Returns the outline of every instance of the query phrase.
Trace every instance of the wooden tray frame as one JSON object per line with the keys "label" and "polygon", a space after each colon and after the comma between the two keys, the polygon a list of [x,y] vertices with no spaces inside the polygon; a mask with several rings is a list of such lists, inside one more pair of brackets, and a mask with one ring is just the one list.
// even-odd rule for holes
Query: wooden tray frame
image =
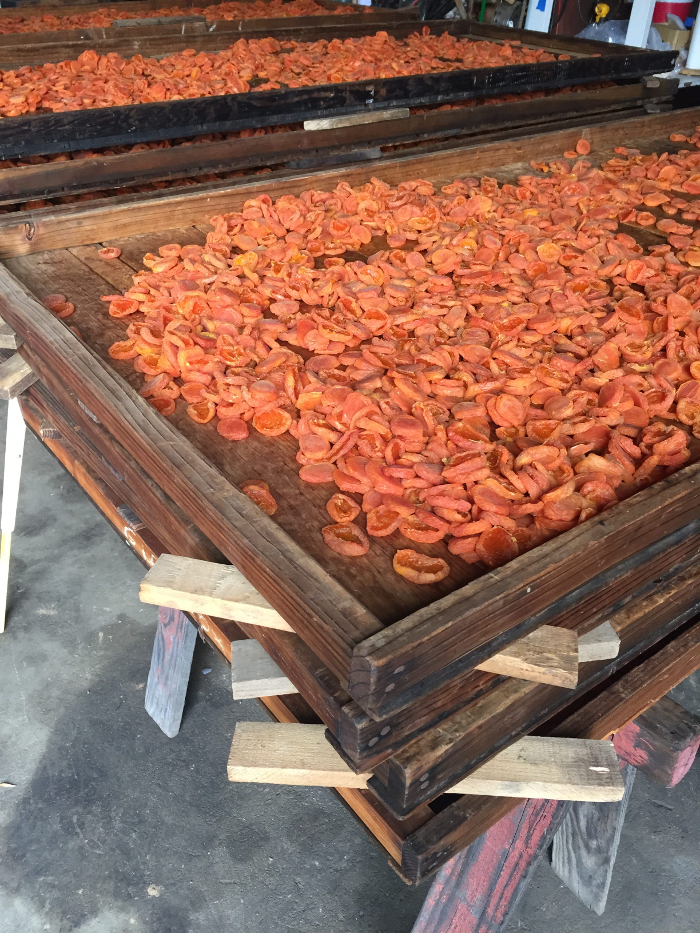
{"label": "wooden tray frame", "polygon": [[[197,176],[210,172],[226,172],[285,164],[289,170],[302,161],[310,167],[315,160],[320,166],[370,157],[379,172],[383,161],[396,157],[394,153],[385,153],[379,148],[407,143],[422,144],[424,153],[443,150],[450,145],[464,145],[465,137],[478,137],[480,142],[493,139],[495,133],[508,140],[555,122],[559,129],[573,118],[579,126],[604,120],[644,115],[644,106],[671,100],[668,86],[646,87],[647,78],[641,82],[544,98],[417,114],[404,118],[317,131],[296,130],[259,137],[226,140],[114,155],[97,155],[92,158],[0,169],[0,207],[40,199],[74,195],[152,182]],[[269,177],[281,177],[281,170],[274,167]]]}
{"label": "wooden tray frame", "polygon": [[[428,877],[462,848],[474,841],[521,801],[513,799],[446,796],[435,801],[432,807],[423,806],[410,820],[399,821],[367,791],[339,788],[336,793],[389,857],[389,861],[407,884],[417,883]],[[700,621],[694,619],[670,639],[604,682],[598,691],[587,694],[576,710],[548,724],[541,733],[566,737],[605,738],[624,727],[700,666]],[[119,473],[111,466],[111,483],[105,483],[77,456],[71,444],[76,436],[42,437],[42,425],[50,425],[42,410],[51,399],[41,388],[31,387],[21,401],[23,414],[28,425],[76,480],[121,536],[149,567],[164,547],[142,522],[135,527],[125,520]],[[261,702],[276,721],[283,722],[317,722],[319,717],[301,695],[262,698]],[[191,616],[205,639],[230,663],[232,641],[241,637],[235,624],[197,614]]]}
{"label": "wooden tray frame", "polygon": [[[640,50],[585,40],[560,38],[466,21],[438,21],[422,25],[457,36],[502,41],[518,39],[526,44],[569,55],[568,60],[467,70],[274,91],[251,91],[247,93],[59,113],[26,115],[0,119],[0,159],[140,142],[294,122],[336,115],[434,103],[601,81],[633,79],[671,69],[677,53]],[[186,33],[149,40],[149,55],[163,54],[192,45],[192,35]],[[223,29],[198,36],[197,45],[201,50],[223,48],[237,34]],[[329,29],[292,27],[276,30],[274,36],[304,40],[329,37]],[[372,25],[334,23],[333,36],[341,38],[371,34]],[[384,30],[401,39],[417,29],[415,22],[382,24]],[[259,35],[271,32],[266,26]],[[24,57],[16,64],[27,63]]]}
{"label": "wooden tray frame", "polygon": [[[208,42],[211,35],[228,44],[243,36],[248,37],[291,29],[325,29],[334,27],[340,18],[331,11],[341,6],[352,9],[351,21],[373,27],[394,23],[418,22],[420,10],[410,7],[396,10],[358,6],[326,0],[315,0],[319,5],[329,10],[328,15],[200,21],[195,22],[173,18],[168,20],[158,19],[151,24],[135,21],[133,25],[84,28],[0,35],[0,67],[7,68],[20,64],[36,64],[73,58],[90,48],[99,52],[114,51],[126,56],[142,52],[147,44],[150,54],[161,54],[160,50],[179,37],[186,37],[190,45],[194,42]],[[106,7],[132,12],[156,10],[170,6],[189,7],[214,6],[220,0],[204,0],[200,3],[189,0],[183,3],[154,0],[147,1],[106,3],[43,7],[40,13],[60,16],[97,11]],[[0,8],[0,20],[29,15],[27,8]]]}

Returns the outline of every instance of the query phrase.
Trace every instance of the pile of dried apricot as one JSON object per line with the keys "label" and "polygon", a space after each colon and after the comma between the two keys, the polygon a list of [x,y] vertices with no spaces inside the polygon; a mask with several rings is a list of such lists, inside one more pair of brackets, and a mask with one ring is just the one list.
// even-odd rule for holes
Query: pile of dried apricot
{"label": "pile of dried apricot", "polygon": [[140,10],[128,11],[107,7],[98,10],[61,16],[49,13],[4,17],[0,19],[0,35],[112,26],[115,20],[139,19],[193,15],[205,16],[208,21],[344,14],[356,13],[358,8],[350,5],[329,9],[319,5],[313,0],[255,0],[255,2],[224,2],[204,7],[166,7],[156,10]]}
{"label": "pile of dried apricot", "polygon": [[86,50],[75,60],[0,72],[0,116],[7,117],[43,111],[58,112],[239,93],[254,90],[307,87],[316,85],[556,60],[554,55],[542,50],[521,46],[518,41],[499,43],[433,34],[426,27],[400,41],[383,31],[361,37],[307,42],[281,41],[271,38],[240,40],[221,52],[205,52],[188,49],[160,59],[135,56],[127,60],[113,52],[100,56],[95,50]]}
{"label": "pile of dried apricot", "polygon": [[[271,438],[289,431],[297,440],[301,480],[331,488],[327,509],[333,522],[321,531],[330,549],[347,556],[365,554],[373,536],[400,535],[410,546],[446,541],[449,551],[466,561],[498,566],[686,464],[690,435],[700,436],[700,285],[691,247],[661,243],[647,252],[617,225],[653,191],[694,192],[699,152],[654,158],[629,155],[612,170],[579,157],[541,164],[542,171],[501,185],[491,178],[463,178],[436,190],[428,180],[405,181],[394,188],[376,179],[358,188],[341,183],[333,190],[248,200],[241,210],[214,217],[205,245],[166,245],[145,260],[126,294],[105,297],[111,315],[127,322],[126,339],[110,347],[113,359],[130,361],[146,377],[142,393],[163,415],[172,414],[180,398],[196,423],[214,422],[221,436],[242,442],[253,429]],[[395,553],[394,570],[417,584],[442,580],[450,570],[444,559],[403,546]],[[372,251],[366,260],[342,258],[349,251]],[[582,139],[571,152],[589,150]]]}

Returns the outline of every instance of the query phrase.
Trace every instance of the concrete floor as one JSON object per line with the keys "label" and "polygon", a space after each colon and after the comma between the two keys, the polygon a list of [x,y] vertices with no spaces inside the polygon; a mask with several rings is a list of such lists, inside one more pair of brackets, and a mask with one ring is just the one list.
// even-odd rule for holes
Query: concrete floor
{"label": "concrete floor", "polygon": [[[167,739],[143,711],[144,692],[156,619],[155,609],[138,603],[136,588],[145,570],[68,475],[35,438],[27,440],[17,533],[13,540],[9,625],[0,643],[0,779],[16,786],[0,789],[0,933],[213,933],[409,933],[428,888],[408,889],[387,865],[385,858],[335,798],[325,790],[228,784],[225,766],[235,720],[266,718],[254,702],[232,702],[226,665],[205,645],[198,643],[182,729],[177,739]],[[671,792],[637,777],[606,914],[600,919],[581,906],[543,861],[507,929],[546,933],[689,933],[697,930],[700,911],[700,814],[697,806],[700,766]]]}

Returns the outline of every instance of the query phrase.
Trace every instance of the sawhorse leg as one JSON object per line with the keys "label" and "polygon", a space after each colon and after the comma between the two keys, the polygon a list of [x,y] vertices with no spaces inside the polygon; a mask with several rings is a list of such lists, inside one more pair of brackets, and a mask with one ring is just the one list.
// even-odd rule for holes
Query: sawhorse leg
{"label": "sawhorse leg", "polygon": [[475,842],[439,870],[411,933],[498,933],[505,925],[521,894],[527,885],[535,867],[570,808],[571,803],[533,799],[524,802],[485,833]]}
{"label": "sawhorse leg", "polygon": [[159,607],[158,625],[155,637],[145,696],[145,707],[147,712],[168,737],[175,737],[179,731],[190,673],[197,634],[197,628],[180,610]]}
{"label": "sawhorse leg", "polygon": [[600,915],[604,912],[626,811],[636,772],[635,768],[628,765],[624,769],[625,793],[622,800],[614,803],[574,803],[555,836],[552,855],[552,868],[558,876],[585,905]]}
{"label": "sawhorse leg", "polygon": [[16,397],[8,401],[7,427],[2,502],[0,516],[0,632],[4,632],[8,592],[11,539],[15,527],[26,427],[20,408],[19,401]]}

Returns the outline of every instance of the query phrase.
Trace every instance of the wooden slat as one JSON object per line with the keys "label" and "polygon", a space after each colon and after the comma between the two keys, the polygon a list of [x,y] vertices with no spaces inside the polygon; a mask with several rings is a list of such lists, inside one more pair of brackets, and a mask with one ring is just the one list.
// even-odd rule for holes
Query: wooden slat
{"label": "wooden slat", "polygon": [[0,399],[9,400],[17,397],[36,381],[39,377],[19,354],[15,354],[0,364]]}
{"label": "wooden slat", "polygon": [[197,628],[181,611],[164,608],[160,608],[145,696],[145,710],[168,737],[175,737],[179,731],[197,635]]}
{"label": "wooden slat", "polygon": [[142,602],[197,612],[260,626],[291,632],[292,628],[235,568],[204,561],[164,554],[148,572],[140,584],[139,597]]}
{"label": "wooden slat", "polygon": [[[564,742],[537,737],[526,737],[450,789],[452,793],[470,793],[491,796],[526,796],[546,799],[579,800],[620,800],[623,790],[613,744],[575,741]],[[262,783],[296,784],[304,786],[365,787],[368,775],[354,773],[326,741],[324,727],[308,725],[288,726],[238,722],[236,727],[228,765],[229,780]]]}
{"label": "wooden slat", "polygon": [[231,659],[231,679],[233,696],[235,700],[292,694],[297,692],[296,688],[283,673],[259,643],[253,639],[248,639],[232,644]]}
{"label": "wooden slat", "polygon": [[545,625],[508,646],[498,653],[476,666],[477,670],[508,676],[525,680],[557,685],[563,687],[575,687],[578,681],[578,640],[576,632],[567,629]]}
{"label": "wooden slat", "polygon": [[578,637],[578,659],[580,663],[615,658],[619,654],[620,646],[620,639],[610,623],[606,621],[585,634]]}
{"label": "wooden slat", "polygon": [[602,806],[589,803],[575,803],[564,819],[554,838],[552,854],[552,868],[555,873],[586,906],[601,916],[605,908],[625,816],[636,773],[634,768],[628,765],[625,769],[624,796],[619,802],[610,806]]}

